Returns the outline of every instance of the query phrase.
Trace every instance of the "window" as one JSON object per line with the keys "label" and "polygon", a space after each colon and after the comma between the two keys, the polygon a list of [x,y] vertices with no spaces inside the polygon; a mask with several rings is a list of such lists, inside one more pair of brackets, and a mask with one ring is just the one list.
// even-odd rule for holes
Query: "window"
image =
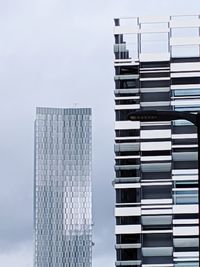
{"label": "window", "polygon": [[141,243],[141,236],[138,234],[119,234],[121,235],[116,235],[116,240],[117,244],[130,244]]}
{"label": "window", "polygon": [[116,203],[136,203],[140,196],[140,189],[136,188],[128,188],[126,189],[116,189]]}
{"label": "window", "polygon": [[172,234],[168,233],[163,233],[155,234],[151,233],[149,234],[144,234],[143,237],[143,246],[146,247],[168,247],[172,246]]}
{"label": "window", "polygon": [[121,250],[117,250],[117,260],[120,261],[126,261],[137,260],[141,258],[140,250],[138,249],[119,249]]}
{"label": "window", "polygon": [[116,217],[116,224],[119,225],[127,225],[136,224],[140,224],[141,222],[141,218],[138,216],[122,216],[120,217]]}
{"label": "window", "polygon": [[166,199],[171,198],[172,187],[170,185],[166,185],[164,186],[143,186],[142,189],[142,197],[145,199]]}

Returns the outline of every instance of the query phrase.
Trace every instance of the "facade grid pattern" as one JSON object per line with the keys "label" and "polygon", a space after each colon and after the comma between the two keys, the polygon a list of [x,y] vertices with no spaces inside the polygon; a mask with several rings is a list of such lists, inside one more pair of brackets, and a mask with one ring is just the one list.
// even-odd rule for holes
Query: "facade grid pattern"
{"label": "facade grid pattern", "polygon": [[198,149],[196,127],[185,120],[173,121],[142,122],[138,121],[128,121],[128,113],[138,110],[169,110],[195,112],[200,111],[200,15],[193,16],[182,16],[115,19],[114,35],[115,39],[114,49],[115,57],[115,112],[116,116],[115,131],[115,167],[116,177],[114,183],[116,194],[116,205],[115,209],[116,225],[115,231],[116,237],[116,266],[131,267],[135,266],[150,267],[199,267],[199,257],[198,180],[197,153]]}
{"label": "facade grid pattern", "polygon": [[92,139],[91,134],[91,109],[87,108],[62,109],[54,108],[37,108],[36,112],[35,131],[35,168],[34,191],[34,217],[35,239],[35,244],[34,267],[92,267],[92,234],[91,167],[91,145]]}

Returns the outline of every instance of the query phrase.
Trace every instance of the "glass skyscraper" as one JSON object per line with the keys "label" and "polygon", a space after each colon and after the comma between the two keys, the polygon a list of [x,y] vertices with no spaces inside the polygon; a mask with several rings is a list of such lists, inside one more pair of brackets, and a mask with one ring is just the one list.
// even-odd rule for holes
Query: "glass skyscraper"
{"label": "glass skyscraper", "polygon": [[35,164],[34,187],[34,220],[35,244],[34,267],[92,267],[92,212],[91,181],[91,151],[92,147],[91,118],[91,109],[87,108],[70,108],[66,109],[52,108],[36,108],[35,134]]}
{"label": "glass skyscraper", "polygon": [[200,15],[193,16],[139,17],[115,19],[114,35],[115,39],[114,49],[115,57],[115,112],[116,116],[115,133],[115,166],[116,176],[114,184],[116,195],[116,206],[115,210],[116,224],[115,232],[116,236],[116,266],[133,267],[137,266],[146,267],[199,267],[199,229],[198,174],[197,155],[198,148],[196,127],[186,120],[145,122],[141,121],[128,121],[128,113],[138,110],[154,110],[200,112]]}

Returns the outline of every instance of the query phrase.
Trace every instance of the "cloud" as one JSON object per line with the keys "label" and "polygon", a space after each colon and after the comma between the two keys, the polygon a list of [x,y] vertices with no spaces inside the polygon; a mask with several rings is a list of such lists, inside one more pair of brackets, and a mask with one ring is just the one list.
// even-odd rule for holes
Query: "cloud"
{"label": "cloud", "polygon": [[113,255],[108,255],[104,257],[100,256],[102,257],[98,257],[94,258],[93,265],[94,266],[100,266],[98,267],[103,266],[114,266],[113,257]]}
{"label": "cloud", "polygon": [[94,228],[94,267],[107,266],[114,266],[115,257],[114,244],[114,192],[111,183],[114,178],[114,155],[113,151],[114,129],[114,107],[113,92],[114,88],[113,77],[114,73],[113,62],[113,38],[112,34],[113,18],[119,16],[144,16],[160,13],[164,14],[189,13],[200,12],[200,0],[185,1],[175,0],[162,1],[158,0],[122,0],[109,1],[97,0],[76,1],[72,0],[0,0],[0,90],[1,94],[0,103],[1,108],[0,119],[1,123],[0,140],[1,183],[0,192],[0,205],[1,215],[0,234],[1,238],[0,247],[0,262],[2,267],[32,267],[32,246],[33,194],[33,126],[36,106],[71,107],[75,102],[82,106],[89,106],[93,108],[93,192]]}
{"label": "cloud", "polygon": [[5,253],[0,253],[0,260],[1,266],[6,267],[12,266],[19,267],[28,267],[33,266],[33,248],[31,243],[25,243],[21,246],[17,246],[14,251],[9,252]]}

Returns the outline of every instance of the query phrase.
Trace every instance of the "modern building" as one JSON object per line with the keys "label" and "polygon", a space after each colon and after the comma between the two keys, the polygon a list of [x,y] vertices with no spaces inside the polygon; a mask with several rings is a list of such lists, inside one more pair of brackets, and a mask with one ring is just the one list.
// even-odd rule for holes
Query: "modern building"
{"label": "modern building", "polygon": [[53,108],[44,108],[40,107],[36,109],[35,134],[35,167],[34,190],[34,220],[35,244],[34,267],[92,267],[92,216],[91,183],[91,151],[92,147],[91,132],[91,109],[87,108],[69,108],[65,109]]}
{"label": "modern building", "polygon": [[196,127],[186,120],[145,122],[137,121],[128,121],[128,113],[138,110],[169,110],[195,112],[200,111],[200,15],[195,16],[185,16],[129,18],[115,19],[114,35],[115,39],[114,49],[115,57],[115,112],[116,116],[115,131],[115,165],[116,177],[114,183],[116,194],[116,205],[115,209],[116,223],[115,231],[116,237],[116,266],[131,267],[139,266],[146,267],[199,267],[198,178],[197,153],[198,149]]}

